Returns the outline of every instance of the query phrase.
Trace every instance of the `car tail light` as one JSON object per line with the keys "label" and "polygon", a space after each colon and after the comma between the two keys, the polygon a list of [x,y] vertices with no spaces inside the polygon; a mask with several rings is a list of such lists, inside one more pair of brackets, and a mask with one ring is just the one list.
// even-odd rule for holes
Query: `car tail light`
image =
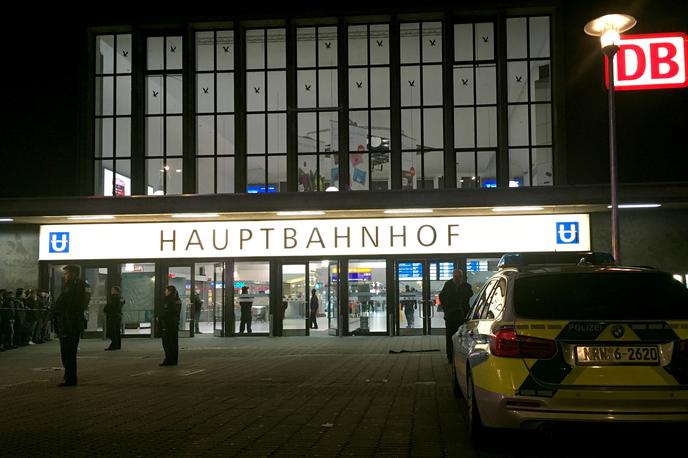
{"label": "car tail light", "polygon": [[556,341],[520,335],[512,328],[503,328],[495,331],[490,337],[490,347],[492,355],[503,357],[542,359],[552,358],[557,351]]}

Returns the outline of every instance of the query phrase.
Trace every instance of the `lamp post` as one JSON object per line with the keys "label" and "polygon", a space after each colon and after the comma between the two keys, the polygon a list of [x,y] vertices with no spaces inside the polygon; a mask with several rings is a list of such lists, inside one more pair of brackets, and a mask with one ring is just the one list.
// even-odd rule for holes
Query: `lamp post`
{"label": "lamp post", "polygon": [[611,206],[611,240],[612,254],[616,262],[620,262],[620,249],[618,215],[617,184],[617,162],[615,120],[614,55],[619,51],[620,34],[632,28],[636,24],[636,20],[631,16],[623,14],[609,14],[588,22],[584,28],[585,33],[592,36],[599,36],[603,53],[607,58],[608,82],[609,86],[608,93],[609,125],[610,170]]}

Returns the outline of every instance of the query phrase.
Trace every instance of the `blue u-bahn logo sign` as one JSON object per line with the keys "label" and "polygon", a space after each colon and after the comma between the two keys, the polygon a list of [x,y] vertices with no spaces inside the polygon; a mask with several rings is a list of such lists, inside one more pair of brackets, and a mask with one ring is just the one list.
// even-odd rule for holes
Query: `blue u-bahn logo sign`
{"label": "blue u-bahn logo sign", "polygon": [[556,244],[575,244],[579,243],[579,222],[556,222]]}
{"label": "blue u-bahn logo sign", "polygon": [[69,232],[49,232],[49,253],[69,253]]}

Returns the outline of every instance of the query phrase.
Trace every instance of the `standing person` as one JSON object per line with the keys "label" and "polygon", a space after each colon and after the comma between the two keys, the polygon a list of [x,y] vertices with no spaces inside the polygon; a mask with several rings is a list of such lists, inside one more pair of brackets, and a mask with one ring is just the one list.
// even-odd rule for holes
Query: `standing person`
{"label": "standing person", "polygon": [[201,334],[199,327],[200,319],[202,308],[203,301],[201,300],[198,292],[194,291],[192,294],[192,302],[194,321],[194,333]]}
{"label": "standing person", "polygon": [[445,283],[439,297],[444,311],[444,315],[446,331],[446,353],[448,362],[452,364],[453,356],[453,349],[452,336],[465,321],[469,308],[469,300],[473,293],[471,285],[464,280],[463,274],[463,270],[457,268],[453,272],[453,278]]}
{"label": "standing person", "polygon": [[243,285],[241,293],[239,296],[239,302],[241,309],[240,333],[243,333],[246,327],[248,333],[252,333],[251,325],[252,323],[252,313],[253,297],[248,292],[248,287]]}
{"label": "standing person", "polygon": [[77,352],[80,335],[87,325],[84,315],[90,299],[90,287],[86,281],[79,279],[80,269],[75,265],[68,265],[63,267],[64,275],[64,281],[61,294],[56,300],[54,310],[54,316],[56,331],[59,337],[62,362],[65,370],[63,383],[57,386],[75,386],[77,382]]}
{"label": "standing person", "polygon": [[400,294],[401,303],[403,308],[407,323],[406,328],[413,328],[414,324],[414,312],[417,307],[415,295],[415,292],[411,290],[408,284],[405,287],[405,291]]}
{"label": "standing person", "polygon": [[175,286],[171,285],[165,287],[164,294],[165,296],[157,320],[161,330],[162,341],[165,357],[160,366],[176,366],[178,363],[178,332],[181,308],[181,301]]}
{"label": "standing person", "polygon": [[319,306],[319,301],[316,294],[316,288],[311,290],[312,295],[310,299],[310,308],[309,327],[313,329],[318,329],[317,318],[317,313]]}
{"label": "standing person", "polygon": [[111,339],[111,344],[104,350],[117,350],[121,349],[121,333],[122,309],[125,301],[121,296],[121,290],[119,286],[113,286],[111,289],[111,293],[104,310],[106,317],[106,337]]}

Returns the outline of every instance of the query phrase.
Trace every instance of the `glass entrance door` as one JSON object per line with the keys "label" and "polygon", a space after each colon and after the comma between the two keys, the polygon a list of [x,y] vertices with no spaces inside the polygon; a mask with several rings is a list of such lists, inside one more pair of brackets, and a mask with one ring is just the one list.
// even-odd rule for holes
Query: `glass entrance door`
{"label": "glass entrance door", "polygon": [[154,320],[156,277],[156,263],[126,263],[121,265],[121,295],[124,300],[122,321],[125,336],[151,336],[152,330],[152,324]]}
{"label": "glass entrance door", "polygon": [[[177,265],[175,266],[167,266],[167,271],[165,277],[166,283],[163,287],[170,285],[175,287],[179,295],[182,305],[180,314],[179,327],[180,335],[187,336],[192,336],[192,330],[194,326],[193,316],[193,309],[191,305],[192,295],[192,269],[190,265]],[[164,292],[161,288],[160,295],[161,301],[164,296]]]}
{"label": "glass entrance door", "polygon": [[191,307],[193,335],[200,334],[206,334],[224,336],[224,313],[225,295],[224,262],[203,262],[194,264],[194,276],[193,280],[194,286],[191,296],[190,309]]}

